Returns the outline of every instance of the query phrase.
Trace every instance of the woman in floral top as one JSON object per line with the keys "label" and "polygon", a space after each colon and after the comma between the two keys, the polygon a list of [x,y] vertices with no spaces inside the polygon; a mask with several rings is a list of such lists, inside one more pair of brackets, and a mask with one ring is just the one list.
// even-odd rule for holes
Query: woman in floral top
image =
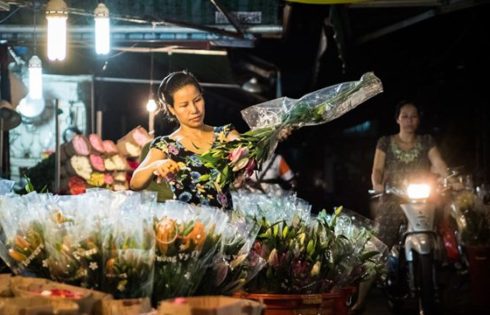
{"label": "woman in floral top", "polygon": [[204,124],[205,109],[201,86],[191,73],[182,71],[172,73],[165,77],[160,85],[158,93],[160,100],[169,114],[179,121],[180,126],[175,132],[168,136],[158,137],[151,143],[149,153],[139,166],[134,172],[130,184],[132,190],[143,190],[156,177],[157,181],[164,180],[169,184],[173,192],[173,198],[190,203],[208,205],[230,210],[232,206],[229,189],[222,190],[215,184],[218,173],[202,163],[198,156],[207,151],[220,142],[236,139],[240,135],[229,125],[218,127],[214,127]]}

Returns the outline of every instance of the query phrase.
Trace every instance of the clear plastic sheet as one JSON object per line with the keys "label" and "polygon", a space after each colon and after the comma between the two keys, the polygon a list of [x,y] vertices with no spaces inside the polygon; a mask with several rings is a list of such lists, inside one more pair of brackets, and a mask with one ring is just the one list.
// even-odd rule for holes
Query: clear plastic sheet
{"label": "clear plastic sheet", "polygon": [[305,95],[299,99],[293,99],[286,97],[279,98],[249,107],[241,111],[242,117],[252,130],[258,130],[266,128],[271,128],[275,129],[269,140],[267,154],[263,159],[264,160],[271,155],[277,144],[277,137],[281,129],[286,128],[298,128],[327,123],[345,114],[359,105],[383,91],[383,87],[381,81],[371,72],[363,75],[359,81],[346,82],[327,87],[310,93]]}
{"label": "clear plastic sheet", "polygon": [[370,72],[363,75],[359,81],[346,82],[327,87],[310,93],[305,95],[299,99],[293,99],[286,97],[279,98],[249,107],[241,111],[242,116],[251,129],[255,129],[267,127],[278,126],[282,124],[298,127],[316,125],[326,123],[335,119],[348,112],[367,100],[383,91],[381,81],[372,73]]}

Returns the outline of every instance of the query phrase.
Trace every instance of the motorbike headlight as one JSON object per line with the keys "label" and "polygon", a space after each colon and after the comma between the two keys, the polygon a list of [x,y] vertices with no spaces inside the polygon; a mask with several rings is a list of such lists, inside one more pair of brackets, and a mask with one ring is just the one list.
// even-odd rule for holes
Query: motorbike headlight
{"label": "motorbike headlight", "polygon": [[430,195],[431,189],[430,185],[426,184],[409,184],[407,188],[407,194],[410,200],[411,199],[427,199]]}

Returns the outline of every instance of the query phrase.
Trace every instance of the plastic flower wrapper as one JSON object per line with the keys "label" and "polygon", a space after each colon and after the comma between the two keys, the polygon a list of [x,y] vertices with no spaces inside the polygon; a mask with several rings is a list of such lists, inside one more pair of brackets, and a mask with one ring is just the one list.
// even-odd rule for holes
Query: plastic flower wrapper
{"label": "plastic flower wrapper", "polygon": [[76,217],[79,209],[78,201],[80,197],[60,196],[53,196],[46,204],[46,212],[48,219],[45,223],[45,243],[48,256],[47,263],[50,271],[50,275],[53,280],[66,283],[73,285],[81,285],[86,275],[86,270],[79,257],[76,253],[79,248],[82,235],[80,229],[80,222],[78,222]]}
{"label": "plastic flower wrapper", "polygon": [[49,278],[49,272],[46,261],[47,256],[45,248],[44,235],[44,224],[45,220],[44,215],[44,206],[47,195],[45,194],[30,193],[24,196],[18,196],[14,195],[1,197],[0,202],[0,223],[2,230],[0,250],[0,256],[15,274]]}
{"label": "plastic flower wrapper", "polygon": [[102,284],[102,290],[112,294],[116,298],[131,298],[150,297],[153,290],[153,283],[155,248],[155,238],[152,227],[152,214],[149,204],[141,204],[139,198],[133,198],[115,193],[112,200],[111,207],[108,211],[112,222],[105,226],[106,231],[103,243],[103,258],[104,274]]}
{"label": "plastic flower wrapper", "polygon": [[221,244],[219,253],[214,257],[212,266],[208,269],[199,289],[197,293],[200,295],[230,295],[238,291],[258,273],[266,264],[265,260],[251,250],[253,244],[260,227],[252,221],[242,216],[233,213],[229,214],[231,218],[225,229],[221,239]]}
{"label": "plastic flower wrapper", "polygon": [[240,190],[232,193],[233,202],[236,212],[243,216],[251,218],[263,218],[267,221],[272,223],[282,221],[286,221],[289,225],[294,220],[298,218],[305,222],[309,222],[311,215],[311,204],[291,193],[281,196],[271,196],[253,192],[249,192],[244,190]]}
{"label": "plastic flower wrapper", "polygon": [[363,280],[372,276],[381,271],[384,265],[384,259],[386,252],[386,246],[374,237],[372,232],[373,224],[369,219],[365,218],[354,212],[337,207],[333,215],[328,215],[323,210],[318,216],[318,221],[321,226],[322,232],[331,240],[330,245],[325,253],[325,257],[330,270],[326,276],[331,282],[335,288],[341,288],[354,285]]}
{"label": "plastic flower wrapper", "polygon": [[156,242],[155,285],[153,298],[155,302],[165,299],[178,296],[189,296],[194,294],[198,288],[204,276],[207,269],[213,261],[214,257],[219,249],[221,234],[227,222],[227,215],[218,209],[208,207],[204,209],[194,208],[188,204],[176,201],[168,201],[162,204],[158,204],[155,209],[155,215],[154,226]]}
{"label": "plastic flower wrapper", "polygon": [[234,181],[239,175],[251,175],[256,168],[271,155],[277,144],[279,135],[284,128],[299,128],[305,126],[322,124],[336,119],[370,98],[382,92],[382,83],[373,73],[365,73],[359,81],[347,82],[324,88],[308,94],[297,100],[284,97],[250,107],[242,111],[242,115],[251,130],[241,135],[239,139],[218,144],[200,157],[206,167],[214,169],[220,174],[216,177],[215,185],[219,188],[225,187]]}
{"label": "plastic flower wrapper", "polygon": [[12,190],[15,184],[15,181],[0,178],[0,195],[4,195],[9,193],[13,191]]}

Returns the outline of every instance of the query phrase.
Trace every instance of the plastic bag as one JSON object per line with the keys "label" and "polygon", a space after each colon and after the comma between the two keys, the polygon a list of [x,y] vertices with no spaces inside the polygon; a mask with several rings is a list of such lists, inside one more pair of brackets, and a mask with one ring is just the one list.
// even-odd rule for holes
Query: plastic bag
{"label": "plastic bag", "polygon": [[178,296],[189,296],[195,293],[219,248],[221,235],[227,222],[226,215],[219,209],[207,207],[203,208],[193,207],[188,204],[176,201],[168,201],[156,206],[154,226],[156,239],[155,288],[153,297],[155,301]]}

